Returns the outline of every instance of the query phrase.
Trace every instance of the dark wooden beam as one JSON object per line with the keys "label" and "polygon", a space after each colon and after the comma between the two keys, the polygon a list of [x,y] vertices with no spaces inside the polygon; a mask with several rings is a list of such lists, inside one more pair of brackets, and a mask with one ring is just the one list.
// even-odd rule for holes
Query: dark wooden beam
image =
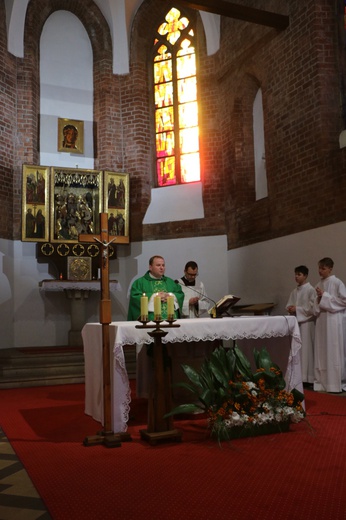
{"label": "dark wooden beam", "polygon": [[249,7],[244,6],[232,3],[225,0],[199,0],[195,1],[185,0],[177,0],[179,4],[195,9],[221,15],[253,23],[272,27],[278,30],[283,30],[287,28],[289,24],[289,16],[278,14]]}

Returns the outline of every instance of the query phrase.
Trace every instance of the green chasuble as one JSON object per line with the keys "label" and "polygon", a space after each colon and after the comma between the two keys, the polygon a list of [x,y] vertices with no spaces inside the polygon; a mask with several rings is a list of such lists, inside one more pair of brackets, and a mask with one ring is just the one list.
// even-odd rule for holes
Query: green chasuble
{"label": "green chasuble", "polygon": [[[139,319],[140,315],[140,299],[144,292],[149,299],[153,294],[161,291],[171,293],[176,296],[180,308],[175,310],[174,317],[179,319],[184,299],[184,294],[180,285],[174,282],[174,280],[165,276],[160,279],[158,279],[151,277],[148,271],[144,276],[134,281],[130,293],[130,298],[128,314],[128,321],[135,321]],[[162,319],[167,319],[167,303],[161,303],[161,311]],[[149,312],[148,319],[153,320],[154,316],[154,312]]]}

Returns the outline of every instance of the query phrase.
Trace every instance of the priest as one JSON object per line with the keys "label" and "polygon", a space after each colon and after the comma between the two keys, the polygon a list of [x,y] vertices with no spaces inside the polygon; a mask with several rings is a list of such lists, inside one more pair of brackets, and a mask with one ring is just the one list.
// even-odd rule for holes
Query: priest
{"label": "priest", "polygon": [[160,296],[161,302],[161,316],[163,320],[167,319],[167,296],[174,295],[174,319],[179,318],[180,316],[184,299],[184,294],[180,285],[170,278],[165,275],[165,261],[163,257],[155,254],[149,261],[149,268],[145,275],[134,281],[130,291],[130,299],[128,313],[128,320],[133,321],[138,320],[140,316],[140,300],[144,293],[148,298],[148,320],[154,320],[154,296]]}

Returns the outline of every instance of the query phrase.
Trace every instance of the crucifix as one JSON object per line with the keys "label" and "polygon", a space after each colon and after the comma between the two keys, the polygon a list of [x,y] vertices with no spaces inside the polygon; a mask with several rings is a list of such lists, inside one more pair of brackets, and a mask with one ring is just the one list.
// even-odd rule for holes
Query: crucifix
{"label": "crucifix", "polygon": [[109,324],[111,323],[111,304],[109,286],[109,246],[113,243],[128,243],[128,238],[123,236],[109,236],[108,229],[108,217],[107,213],[100,213],[100,235],[95,236],[91,234],[79,234],[79,242],[95,243],[96,242],[100,244],[101,250],[100,271],[101,269],[101,290],[100,313],[100,322],[102,326],[102,352],[103,374],[103,398],[104,426],[102,431],[93,436],[86,437],[83,442],[84,446],[98,445],[102,444],[108,447],[120,447],[122,441],[128,441],[132,440],[130,435],[125,432],[113,433],[112,428],[111,399],[111,378]]}

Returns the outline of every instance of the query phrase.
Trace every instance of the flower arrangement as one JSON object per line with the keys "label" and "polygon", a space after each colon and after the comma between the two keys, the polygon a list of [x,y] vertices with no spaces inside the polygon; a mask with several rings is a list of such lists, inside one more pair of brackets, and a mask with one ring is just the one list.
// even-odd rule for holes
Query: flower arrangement
{"label": "flower arrangement", "polygon": [[192,392],[194,402],[180,405],[166,415],[172,415],[183,413],[205,412],[207,419],[207,423],[213,437],[222,440],[248,435],[255,435],[271,432],[270,426],[274,426],[279,431],[287,430],[290,423],[299,423],[305,416],[305,412],[302,406],[304,395],[296,389],[289,391],[285,390],[286,384],[280,368],[272,362],[266,348],[260,351],[254,350],[254,359],[257,370],[252,372],[250,362],[238,347],[228,349],[219,346],[204,362],[199,372],[187,365],[181,365],[189,381],[176,384]]}

